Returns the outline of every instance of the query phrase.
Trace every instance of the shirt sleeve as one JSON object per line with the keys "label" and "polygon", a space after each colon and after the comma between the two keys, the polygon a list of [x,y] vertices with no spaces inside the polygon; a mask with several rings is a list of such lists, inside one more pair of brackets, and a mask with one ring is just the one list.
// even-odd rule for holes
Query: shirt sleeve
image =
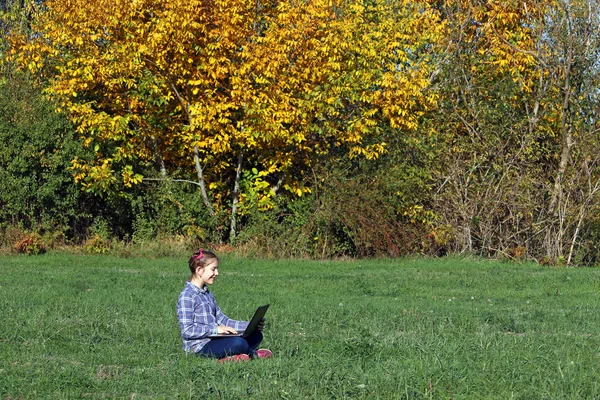
{"label": "shirt sleeve", "polygon": [[180,325],[181,333],[182,338],[186,340],[203,338],[207,336],[217,334],[217,323],[211,315],[209,305],[205,303],[195,301],[193,296],[186,294],[182,294],[177,305],[177,312]]}
{"label": "shirt sleeve", "polygon": [[239,331],[244,331],[247,327],[249,325],[249,321],[242,321],[234,320],[229,318],[223,313],[218,305],[216,305],[216,316],[218,325],[222,325],[226,326],[231,327]]}

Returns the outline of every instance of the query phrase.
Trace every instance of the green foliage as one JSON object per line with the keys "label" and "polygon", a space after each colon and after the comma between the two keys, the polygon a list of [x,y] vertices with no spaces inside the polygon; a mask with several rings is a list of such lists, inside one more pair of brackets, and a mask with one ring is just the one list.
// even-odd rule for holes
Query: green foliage
{"label": "green foliage", "polygon": [[32,87],[24,76],[10,75],[0,85],[0,223],[16,225],[32,230],[56,229],[60,230],[64,227],[74,227],[79,219],[85,216],[80,203],[83,197],[79,189],[74,184],[69,169],[71,159],[76,155],[83,156],[84,152],[80,143],[75,139],[70,125],[62,115],[55,113],[53,105],[43,99],[39,90]]}
{"label": "green foliage", "polygon": [[89,229],[89,233],[93,236],[96,236],[100,238],[105,240],[109,240],[113,235],[112,231],[109,225],[109,221],[104,217],[100,216],[100,217],[95,218],[92,224]]}
{"label": "green foliage", "polygon": [[245,254],[261,257],[308,257],[323,258],[353,254],[351,243],[342,231],[335,232],[323,219],[318,209],[315,195],[306,195],[290,201],[280,199],[273,209],[260,213],[255,212],[249,213],[245,220],[243,229],[236,238],[235,245]]}
{"label": "green foliage", "polygon": [[183,236],[193,245],[208,241],[217,241],[221,232],[216,224],[217,219],[211,217],[202,201],[196,186],[183,182],[175,182],[167,180],[160,182],[147,182],[131,195],[131,211],[134,218],[132,226],[132,239],[134,243],[141,243],[164,237]]}

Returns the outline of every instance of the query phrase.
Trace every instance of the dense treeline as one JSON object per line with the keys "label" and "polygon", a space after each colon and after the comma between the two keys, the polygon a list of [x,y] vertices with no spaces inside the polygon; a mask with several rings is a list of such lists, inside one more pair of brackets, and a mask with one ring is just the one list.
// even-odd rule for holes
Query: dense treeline
{"label": "dense treeline", "polygon": [[468,253],[494,257],[529,258],[556,264],[595,265],[597,261],[599,169],[597,112],[599,79],[600,5],[595,1],[347,1],[273,2],[176,0],[162,2],[106,0],[91,5],[79,0],[52,0],[43,2],[3,2],[2,81],[0,85],[0,221],[5,247],[23,243],[23,234],[35,232],[46,246],[64,243],[83,244],[92,251],[103,251],[116,242],[146,243],[167,237],[188,244],[229,243],[243,250],[278,256],[355,256]]}

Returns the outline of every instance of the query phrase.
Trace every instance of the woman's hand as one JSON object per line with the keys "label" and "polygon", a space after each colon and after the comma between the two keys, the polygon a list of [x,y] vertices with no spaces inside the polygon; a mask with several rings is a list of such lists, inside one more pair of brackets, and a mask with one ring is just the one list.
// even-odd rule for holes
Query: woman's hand
{"label": "woman's hand", "polygon": [[223,333],[228,334],[237,334],[238,332],[234,328],[226,326],[219,326],[218,325],[217,330],[219,334]]}
{"label": "woman's hand", "polygon": [[262,332],[263,329],[265,325],[265,320],[266,319],[262,318],[261,319],[259,322],[257,326],[257,330]]}

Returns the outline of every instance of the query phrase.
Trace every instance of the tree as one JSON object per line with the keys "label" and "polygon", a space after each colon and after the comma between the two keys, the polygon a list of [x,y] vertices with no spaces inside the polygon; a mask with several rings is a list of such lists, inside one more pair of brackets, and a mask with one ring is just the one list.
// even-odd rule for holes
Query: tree
{"label": "tree", "polygon": [[426,3],[403,1],[346,2],[317,0],[313,2],[224,0],[210,2],[197,0],[151,1],[104,0],[93,4],[80,0],[50,0],[36,11],[32,25],[36,35],[11,35],[12,58],[50,84],[47,91],[72,118],[82,139],[97,153],[93,163],[74,159],[75,179],[88,190],[99,192],[113,191],[142,182],[141,166],[152,164],[160,171],[159,180],[177,168],[190,173],[196,171],[197,183],[207,208],[217,213],[229,204],[232,208],[230,236],[234,237],[238,204],[253,197],[260,207],[269,207],[270,199],[282,188],[298,196],[306,191],[301,178],[316,156],[338,147],[353,156],[375,158],[386,149],[379,135],[382,123],[404,134],[417,128],[419,117],[436,103],[435,93],[428,91],[433,64],[427,50],[444,30],[435,10]]}
{"label": "tree", "polygon": [[599,156],[596,150],[600,144],[596,114],[600,105],[600,100],[597,89],[600,84],[600,34],[600,3],[576,0],[572,1],[558,1],[555,8],[548,13],[543,21],[539,34],[538,59],[543,71],[549,95],[553,101],[548,104],[549,111],[555,122],[555,162],[551,170],[553,174],[547,205],[542,215],[546,220],[544,245],[546,256],[552,259],[564,259],[567,264],[571,264],[580,240],[582,229],[586,224],[595,220],[600,182]]}
{"label": "tree", "polygon": [[486,254],[507,253],[527,240],[522,226],[529,223],[527,208],[520,203],[528,201],[531,174],[537,167],[539,153],[530,151],[537,132],[528,132],[523,124],[531,90],[532,81],[536,81],[535,61],[529,52],[533,45],[532,32],[524,22],[526,13],[540,12],[539,5],[529,3],[525,6],[516,2],[461,1],[442,3],[440,10],[449,28],[445,50],[440,59],[440,74],[436,80],[442,92],[440,113],[434,118],[433,127],[438,133],[444,151],[440,153],[435,204],[437,214],[441,216],[443,223],[453,227],[458,251],[476,251]]}
{"label": "tree", "polygon": [[598,51],[598,5],[587,2],[524,2],[463,1],[445,3],[441,10],[450,28],[446,66],[440,78],[444,93],[439,127],[448,133],[443,136],[450,152],[441,171],[438,204],[438,211],[454,227],[460,251],[479,251],[485,254],[526,255],[537,258],[563,259],[570,264],[580,242],[582,228],[591,216],[597,197],[596,125],[592,110],[597,110]]}

